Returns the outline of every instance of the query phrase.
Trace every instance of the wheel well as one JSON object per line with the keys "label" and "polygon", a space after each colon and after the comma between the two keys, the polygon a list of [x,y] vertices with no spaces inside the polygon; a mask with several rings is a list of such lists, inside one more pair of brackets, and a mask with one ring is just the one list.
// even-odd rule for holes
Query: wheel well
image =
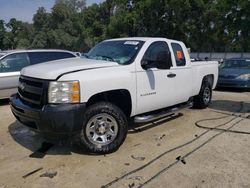
{"label": "wheel well", "polygon": [[112,103],[119,107],[125,114],[128,118],[130,116],[132,108],[132,105],[131,96],[128,90],[123,89],[121,90],[117,90],[107,91],[93,95],[88,101],[87,103],[87,107],[94,104],[98,102],[105,101]]}
{"label": "wheel well", "polygon": [[214,79],[214,75],[210,74],[211,75],[207,75],[203,77],[202,83],[204,83],[206,81],[210,83],[211,87],[213,87]]}

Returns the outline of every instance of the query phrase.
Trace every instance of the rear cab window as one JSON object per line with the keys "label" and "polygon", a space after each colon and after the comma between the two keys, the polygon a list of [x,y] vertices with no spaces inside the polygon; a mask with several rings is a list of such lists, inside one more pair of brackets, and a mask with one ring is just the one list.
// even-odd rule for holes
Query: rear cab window
{"label": "rear cab window", "polygon": [[175,58],[177,68],[179,66],[184,66],[186,65],[186,61],[184,53],[182,48],[180,44],[176,43],[171,43],[171,44]]}
{"label": "rear cab window", "polygon": [[7,55],[7,56],[0,60],[0,73],[9,72],[17,72],[21,70],[23,68],[30,65],[29,57],[28,57],[27,53],[23,52],[24,53],[19,52],[21,53],[15,53]]}

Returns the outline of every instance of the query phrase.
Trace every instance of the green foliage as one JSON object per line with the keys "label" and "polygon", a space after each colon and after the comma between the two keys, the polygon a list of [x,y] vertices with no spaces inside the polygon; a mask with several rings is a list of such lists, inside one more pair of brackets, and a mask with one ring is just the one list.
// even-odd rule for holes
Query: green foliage
{"label": "green foliage", "polygon": [[32,40],[31,47],[34,48],[38,48],[36,49],[43,48],[47,48],[48,43],[47,40],[47,33],[41,32],[40,32],[36,33],[36,34],[33,41]]}
{"label": "green foliage", "polygon": [[3,43],[6,31],[4,25],[4,21],[2,20],[0,20],[0,49],[3,49],[4,48],[4,44]]}
{"label": "green foliage", "polygon": [[34,22],[33,24],[36,31],[43,29],[44,29],[44,27],[48,26],[49,16],[48,12],[47,14],[45,8],[43,7],[39,7],[36,13],[33,17],[33,22]]}
{"label": "green foliage", "polygon": [[27,48],[57,48],[81,51],[86,51],[100,41],[109,38],[135,36],[141,36],[164,37],[183,41],[189,47],[194,51],[236,51],[241,52],[250,51],[250,2],[245,0],[222,0],[218,1],[210,0],[185,0],[183,1],[171,0],[108,0],[99,4],[94,4],[86,8],[85,0],[56,0],[51,12],[47,12],[43,7],[39,7],[33,18],[33,24],[25,23],[12,18],[7,24],[0,20],[0,49]]}
{"label": "green foliage", "polygon": [[56,0],[56,4],[55,2],[56,6],[58,4],[64,4],[68,7],[74,12],[79,12],[83,11],[86,6],[86,2],[83,0]]}

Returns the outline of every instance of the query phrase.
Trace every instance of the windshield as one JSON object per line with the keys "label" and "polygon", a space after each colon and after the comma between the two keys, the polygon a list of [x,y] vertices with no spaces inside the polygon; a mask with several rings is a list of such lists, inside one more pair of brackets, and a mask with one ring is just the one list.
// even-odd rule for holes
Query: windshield
{"label": "windshield", "polygon": [[250,60],[226,60],[225,62],[221,64],[220,68],[223,69],[237,68],[238,69],[250,69]]}
{"label": "windshield", "polygon": [[116,62],[120,64],[128,64],[132,62],[136,56],[142,46],[144,42],[143,41],[131,40],[119,40],[117,41],[105,41],[98,44],[88,52],[85,56],[86,57],[90,59],[103,60]]}

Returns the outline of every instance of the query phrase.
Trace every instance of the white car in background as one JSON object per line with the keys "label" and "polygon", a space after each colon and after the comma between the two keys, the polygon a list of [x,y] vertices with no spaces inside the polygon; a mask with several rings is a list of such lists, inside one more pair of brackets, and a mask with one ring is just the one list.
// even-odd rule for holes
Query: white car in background
{"label": "white car in background", "polygon": [[15,93],[17,92],[18,82],[19,77],[21,69],[27,66],[36,64],[49,61],[60,59],[71,58],[79,56],[75,53],[70,51],[60,50],[45,50],[39,49],[41,50],[20,50],[4,51],[0,51],[0,99],[9,98],[11,94]]}

